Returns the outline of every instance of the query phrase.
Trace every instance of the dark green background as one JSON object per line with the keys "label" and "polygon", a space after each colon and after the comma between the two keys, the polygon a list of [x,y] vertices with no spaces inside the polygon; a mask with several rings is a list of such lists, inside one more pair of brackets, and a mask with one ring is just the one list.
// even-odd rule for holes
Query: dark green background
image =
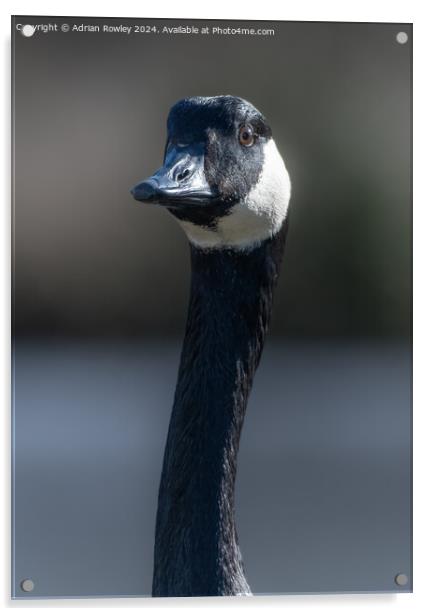
{"label": "dark green background", "polygon": [[[15,40],[15,185],[16,189],[15,264],[17,334],[153,335],[182,333],[188,294],[189,266],[187,240],[173,218],[155,207],[136,204],[128,189],[160,166],[165,142],[165,120],[172,103],[185,96],[231,94],[247,98],[267,116],[292,180],[291,222],[281,281],[276,298],[272,334],[305,337],[340,336],[409,336],[411,328],[411,26],[390,24],[263,22],[275,30],[275,37],[235,37],[138,34],[38,33],[28,40],[17,33]],[[110,20],[77,18],[69,23],[182,24],[212,25],[221,22]],[[395,37],[400,28],[410,34],[409,43],[400,46]],[[47,23],[49,18],[32,18],[32,23]],[[244,25],[240,21],[221,25]]]}

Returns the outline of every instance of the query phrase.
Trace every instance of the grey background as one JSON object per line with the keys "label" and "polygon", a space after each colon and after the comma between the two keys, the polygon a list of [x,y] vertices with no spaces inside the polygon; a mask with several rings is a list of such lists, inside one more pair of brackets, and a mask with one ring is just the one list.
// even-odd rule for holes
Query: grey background
{"label": "grey background", "polygon": [[[276,296],[271,330],[252,394],[241,441],[236,500],[238,529],[248,577],[254,593],[411,590],[411,142],[411,25],[265,22],[277,32],[274,37],[230,37],[39,33],[27,40],[13,29],[15,198],[14,217],[14,596],[29,596],[18,587],[25,576],[36,581],[32,596],[141,595],[150,593],[153,537],[157,489],[187,306],[189,270],[187,243],[176,221],[155,207],[136,204],[127,191],[161,164],[169,106],[183,96],[231,93],[249,99],[267,116],[292,178],[291,220],[282,274]],[[209,24],[221,22],[19,17],[18,23]],[[393,583],[397,572],[409,575],[409,584],[401,589]],[[394,38],[399,30],[409,33],[409,43],[400,46]],[[252,22],[226,22],[222,25],[251,25]]]}

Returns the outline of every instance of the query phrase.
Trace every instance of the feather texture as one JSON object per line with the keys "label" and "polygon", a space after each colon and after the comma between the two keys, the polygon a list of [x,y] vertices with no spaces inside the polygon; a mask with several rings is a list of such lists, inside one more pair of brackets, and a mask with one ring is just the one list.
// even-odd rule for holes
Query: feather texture
{"label": "feather texture", "polygon": [[276,235],[248,251],[222,250],[203,250],[191,244],[191,285],[188,315],[173,408],[168,432],[159,491],[154,558],[153,596],[202,596],[251,594],[245,575],[234,518],[234,491],[239,443],[247,402],[260,357],[271,314],[274,287],[277,281],[287,229],[287,217]]}

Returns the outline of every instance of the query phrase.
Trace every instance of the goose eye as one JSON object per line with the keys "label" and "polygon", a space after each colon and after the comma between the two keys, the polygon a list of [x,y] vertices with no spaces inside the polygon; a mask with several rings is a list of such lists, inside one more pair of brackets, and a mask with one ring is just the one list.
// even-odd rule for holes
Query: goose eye
{"label": "goose eye", "polygon": [[240,127],[239,134],[239,141],[241,145],[248,147],[254,144],[255,139],[252,127],[248,125],[244,126]]}

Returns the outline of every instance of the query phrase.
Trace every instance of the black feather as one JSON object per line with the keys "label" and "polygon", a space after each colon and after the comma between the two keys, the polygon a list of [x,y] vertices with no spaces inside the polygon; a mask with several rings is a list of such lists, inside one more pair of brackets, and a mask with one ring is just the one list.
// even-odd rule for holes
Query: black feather
{"label": "black feather", "polygon": [[274,287],[278,277],[287,228],[287,218],[278,234],[250,251],[220,250],[202,250],[191,246],[191,286],[189,310],[173,408],[166,445],[159,493],[154,556],[153,596],[195,596],[250,594],[239,548],[234,516],[234,490],[239,442],[248,398],[270,320]]}

